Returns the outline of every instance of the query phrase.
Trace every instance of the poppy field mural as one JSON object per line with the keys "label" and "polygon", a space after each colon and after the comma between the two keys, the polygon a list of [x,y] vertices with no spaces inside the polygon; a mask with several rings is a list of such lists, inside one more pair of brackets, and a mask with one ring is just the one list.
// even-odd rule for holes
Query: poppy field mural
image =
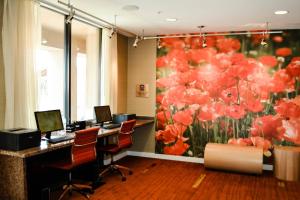
{"label": "poppy field mural", "polygon": [[[262,147],[266,155],[270,155],[273,145],[283,145],[296,146],[300,144],[300,30],[289,30],[279,34],[262,35],[254,34],[231,36],[212,36],[206,37],[207,48],[202,47],[202,37],[165,38],[158,41],[156,68],[156,146],[156,153],[197,157],[202,157],[206,142],[227,143],[245,146],[255,146]],[[268,45],[264,46],[260,44],[264,38]]]}

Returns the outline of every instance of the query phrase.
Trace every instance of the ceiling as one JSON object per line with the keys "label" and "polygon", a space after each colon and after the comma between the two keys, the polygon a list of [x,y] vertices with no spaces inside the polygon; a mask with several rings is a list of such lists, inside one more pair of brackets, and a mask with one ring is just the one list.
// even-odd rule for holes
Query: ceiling
{"label": "ceiling", "polygon": [[[144,29],[145,36],[180,33],[195,33],[200,31],[196,26],[205,25],[204,32],[240,31],[264,29],[266,22],[270,22],[269,29],[300,29],[300,11],[299,13],[300,4],[300,0],[208,0],[120,0],[70,0],[71,4],[76,7],[111,23],[114,24],[114,16],[117,15],[117,26],[135,34],[141,34]],[[140,9],[133,11],[128,11],[121,8],[126,5],[136,5]],[[287,10],[290,12],[285,15],[274,15],[275,10]],[[177,18],[177,22],[167,22],[165,18]],[[64,7],[55,0],[47,0],[58,5]],[[67,3],[67,0],[61,0],[63,1]]]}

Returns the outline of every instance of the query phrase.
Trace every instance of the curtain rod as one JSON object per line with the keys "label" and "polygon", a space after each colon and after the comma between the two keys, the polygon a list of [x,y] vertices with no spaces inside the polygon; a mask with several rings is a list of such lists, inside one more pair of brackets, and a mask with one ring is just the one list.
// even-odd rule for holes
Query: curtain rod
{"label": "curtain rod", "polygon": [[202,37],[205,36],[222,36],[239,35],[246,35],[251,34],[249,35],[258,34],[270,34],[283,33],[283,31],[266,31],[252,32],[248,31],[246,32],[241,32],[223,33],[211,33],[193,34],[186,34],[172,35],[166,36],[168,35],[162,36],[143,36],[142,39],[144,40],[153,39],[170,38],[190,37],[194,37],[198,36]]}
{"label": "curtain rod", "polygon": [[[130,32],[119,27],[118,27],[115,25],[98,17],[88,13],[82,10],[75,7],[68,3],[63,2],[59,0],[58,0],[58,4],[59,3],[69,8],[70,8],[70,6],[72,6],[72,8],[76,11],[80,12],[85,15],[90,17],[96,19],[96,20],[101,22],[101,24],[106,24],[102,26],[106,27],[104,28],[111,29],[116,28],[117,31],[124,34],[128,36],[135,36],[136,34]],[[78,15],[75,11],[75,17],[77,15]],[[82,17],[81,15],[80,17]],[[86,17],[85,19],[87,19]]]}
{"label": "curtain rod", "polygon": [[[73,7],[73,9],[77,11],[82,13],[83,15],[76,13],[75,14],[74,18],[78,20],[82,21],[94,26],[101,28],[112,29],[115,27],[116,27],[118,32],[125,35],[130,37],[135,36],[135,34],[120,28],[108,22],[90,14],[77,8]],[[46,0],[37,0],[39,1],[41,6],[60,13],[65,15],[69,14],[69,10],[50,2]],[[58,4],[59,3],[65,6],[70,7],[70,5],[65,3],[58,0]],[[83,16],[85,15],[89,17],[87,17]]]}

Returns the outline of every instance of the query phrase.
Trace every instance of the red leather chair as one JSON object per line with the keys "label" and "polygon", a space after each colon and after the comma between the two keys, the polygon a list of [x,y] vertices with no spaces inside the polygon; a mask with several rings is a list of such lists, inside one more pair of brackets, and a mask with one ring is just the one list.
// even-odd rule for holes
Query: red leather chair
{"label": "red leather chair", "polygon": [[72,180],[72,170],[77,167],[84,164],[91,163],[96,161],[96,149],[97,137],[99,128],[91,128],[82,130],[75,132],[75,136],[71,151],[70,159],[65,161],[59,161],[48,165],[52,168],[63,170],[68,172],[69,175],[68,182],[63,192],[58,199],[62,199],[67,192],[72,193],[73,190],[79,193],[89,199],[89,195],[82,190],[89,190],[92,194],[93,190],[92,187],[87,185],[78,184],[74,184]]}
{"label": "red leather chair", "polygon": [[116,171],[119,172],[122,177],[122,181],[123,181],[127,180],[124,174],[121,170],[127,170],[131,176],[132,172],[133,173],[131,169],[127,167],[115,164],[115,162],[113,158],[113,156],[119,153],[123,149],[131,147],[133,143],[132,132],[133,134],[135,123],[136,125],[136,120],[129,120],[131,121],[126,121],[122,123],[117,139],[117,143],[115,144],[108,144],[104,146],[98,146],[97,149],[98,153],[103,152],[110,155],[111,157],[111,161],[110,165],[99,174],[100,177],[103,177],[104,173]]}

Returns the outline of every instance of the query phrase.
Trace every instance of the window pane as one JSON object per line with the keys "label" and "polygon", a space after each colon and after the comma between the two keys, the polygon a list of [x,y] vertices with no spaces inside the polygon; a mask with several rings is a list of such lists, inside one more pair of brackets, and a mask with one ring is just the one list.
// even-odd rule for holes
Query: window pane
{"label": "window pane", "polygon": [[38,78],[38,110],[42,110],[61,109],[63,119],[65,123],[65,104],[64,106],[65,98],[65,93],[64,88],[65,82],[64,59],[64,16],[50,10],[41,7],[42,42],[41,48],[39,49],[38,56],[37,76]]}
{"label": "window pane", "polygon": [[72,43],[71,58],[72,56],[71,65],[71,120],[85,120],[94,118],[94,111],[93,107],[100,104],[99,103],[100,86],[99,75],[99,29],[90,25],[74,20],[72,22]]}

